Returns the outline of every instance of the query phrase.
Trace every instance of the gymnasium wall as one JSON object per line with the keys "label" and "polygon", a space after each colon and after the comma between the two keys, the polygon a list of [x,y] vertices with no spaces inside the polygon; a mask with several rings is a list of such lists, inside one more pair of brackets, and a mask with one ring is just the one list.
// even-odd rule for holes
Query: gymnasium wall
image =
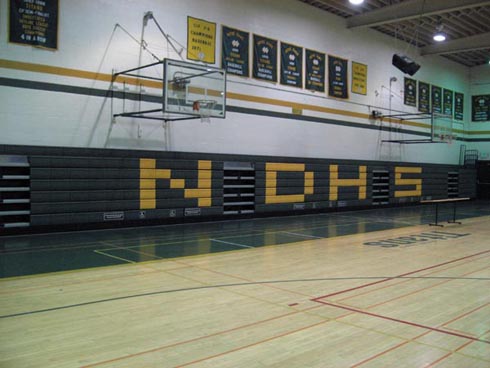
{"label": "gymnasium wall", "polygon": [[[490,160],[490,122],[479,122],[477,123],[471,123],[469,129],[469,136],[475,138],[475,142],[469,142],[468,147],[479,150],[479,157],[483,160]],[[471,95],[481,95],[490,94],[490,65],[486,64],[478,67],[471,68],[471,80],[470,87]]]}
{"label": "gymnasium wall", "polygon": [[[484,143],[468,141],[480,136],[477,130],[470,136],[465,133],[469,129],[471,85],[469,69],[436,56],[421,57],[413,46],[371,30],[347,30],[343,19],[292,0],[185,0],[177,1],[163,0],[119,1],[97,0],[88,1],[60,0],[58,51],[52,51],[8,43],[8,0],[0,0],[0,143],[25,145],[131,149],[316,158],[357,159],[455,164],[459,161],[460,144],[476,146]],[[152,22],[143,28],[143,14],[151,10],[162,27],[175,41],[177,50],[186,45],[188,16],[198,17],[217,24],[216,66],[220,66],[221,44],[221,26],[224,25],[348,59],[362,63],[368,65],[368,90],[366,95],[350,93],[348,101],[331,98],[325,94],[242,77],[229,76],[226,120],[212,119],[209,125],[198,120],[163,123],[119,118],[109,134],[112,112],[138,107],[139,101],[108,98],[111,73],[155,61],[116,23],[139,40],[143,33],[149,49],[160,58],[179,58]],[[390,64],[394,52],[405,53],[422,65],[415,79],[465,94],[465,120],[456,127],[461,139],[451,144],[400,145],[381,142],[387,139],[428,138],[429,127],[427,123],[405,124],[375,121],[369,118],[373,109],[389,114],[399,111],[412,112],[416,110],[403,104],[403,73]],[[130,84],[115,83],[116,92],[152,94],[159,92],[149,87],[139,88]],[[161,76],[162,70],[152,70],[155,76]],[[390,77],[396,77],[397,81],[390,84]]]}
{"label": "gymnasium wall", "polygon": [[236,155],[109,149],[98,149],[4,145],[0,145],[0,235],[23,228],[32,229],[67,229],[62,226],[113,226],[173,222],[183,221],[187,218],[196,219],[231,218],[244,215],[253,216],[278,213],[299,214],[309,211],[333,211],[343,208],[375,207],[416,203],[424,200],[466,197],[474,198],[476,191],[476,169],[455,165],[359,160],[321,159],[248,155]]}

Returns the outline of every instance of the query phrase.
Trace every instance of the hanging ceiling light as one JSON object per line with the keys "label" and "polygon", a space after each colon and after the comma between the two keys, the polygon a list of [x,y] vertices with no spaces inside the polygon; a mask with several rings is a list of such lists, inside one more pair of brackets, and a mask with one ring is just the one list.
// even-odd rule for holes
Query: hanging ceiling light
{"label": "hanging ceiling light", "polygon": [[363,3],[365,1],[363,0],[349,0],[350,3],[354,5],[359,5]]}
{"label": "hanging ceiling light", "polygon": [[443,27],[442,23],[439,23],[436,27],[436,31],[433,36],[433,40],[437,42],[441,42],[445,41],[447,37],[445,32],[443,32]]}

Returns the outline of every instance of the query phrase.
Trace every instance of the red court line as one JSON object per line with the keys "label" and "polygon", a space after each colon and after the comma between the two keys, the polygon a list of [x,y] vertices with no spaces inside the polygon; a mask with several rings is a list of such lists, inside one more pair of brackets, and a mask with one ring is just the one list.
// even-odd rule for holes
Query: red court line
{"label": "red court line", "polygon": [[[454,351],[457,352],[467,346],[474,342],[475,341],[470,341],[466,343],[461,346],[457,349]],[[483,334],[479,335],[481,336],[484,336],[490,332],[490,330],[485,331]]]}
{"label": "red court line", "polygon": [[[355,368],[360,366],[370,361],[396,349],[410,342],[413,342],[423,336],[434,331],[429,330],[425,332],[404,342],[398,344],[392,347],[362,361],[350,367],[351,368]],[[452,319],[438,326],[438,327],[442,327],[452,322],[470,314],[486,306],[490,303],[487,303]],[[429,368],[451,355],[454,352],[451,352],[435,361],[425,368]],[[461,346],[454,351],[456,352],[470,344],[475,341],[471,340],[466,342]],[[484,333],[480,336],[483,336],[487,333]],[[351,315],[352,313],[347,314]]]}
{"label": "red court line", "polygon": [[472,313],[489,305],[490,303],[490,302],[488,302],[484,304],[469,311],[459,316],[458,316],[443,324],[442,326],[446,326],[446,325],[464,317]]}
{"label": "red court line", "polygon": [[[83,366],[82,368],[89,368],[142,355],[187,343],[194,342],[202,339],[219,335],[255,325],[284,317],[294,314],[318,308],[316,306],[299,311],[292,312],[284,315],[274,317],[264,320],[255,322],[227,330],[219,331],[215,333],[167,345],[112,359]],[[320,299],[358,289],[383,282],[391,280],[397,277],[401,277],[426,270],[438,267],[482,254],[489,253],[489,250],[442,263],[407,273],[360,286],[331,294],[315,298],[310,300],[322,304],[344,309],[357,313],[371,314],[376,317],[390,319],[390,317],[385,317],[367,312],[363,312],[352,308],[340,306],[321,301]],[[212,272],[248,281],[247,279],[208,269],[193,265],[187,264],[181,261],[175,262],[190,266],[200,268]],[[461,334],[451,333],[441,330],[440,332],[484,342],[489,343],[487,341],[469,337]],[[439,330],[427,326],[412,324],[412,325],[436,331]],[[256,342],[251,346],[282,336],[276,336],[263,341]],[[242,349],[249,346],[245,346],[234,349],[230,352]],[[318,325],[316,324],[302,328],[305,329]],[[213,356],[199,360],[200,361],[213,358]],[[186,365],[199,362],[198,361],[186,363]],[[275,287],[281,290],[291,292],[291,290],[287,290]],[[227,354],[226,352],[218,354],[221,355]],[[323,323],[330,321],[330,319],[322,322]],[[293,333],[296,331],[291,331],[288,333]],[[409,321],[405,323],[411,324]],[[399,322],[405,322],[400,320]]]}
{"label": "red court line", "polygon": [[320,299],[328,298],[333,296],[342,294],[347,292],[356,290],[382,283],[402,277],[410,275],[421,272],[427,270],[439,267],[444,265],[453,263],[483,254],[489,253],[490,250],[486,250],[478,253],[456,259],[438,264],[427,267],[406,273],[384,279],[355,287],[325,295],[317,297],[310,300],[315,301],[320,301]]}
{"label": "red court line", "polygon": [[355,368],[360,366],[368,362],[394,350],[412,341],[408,340],[400,343],[386,350],[382,351],[379,353],[353,365],[349,368]]}
{"label": "red court line", "polygon": [[[182,261],[175,260],[174,262],[182,264],[187,266],[194,267],[198,269],[213,273],[240,280],[250,283],[255,283],[255,281],[239,276],[230,274],[200,266],[187,263],[186,263]],[[282,288],[265,282],[262,285],[275,289],[287,292],[292,294],[296,294],[301,296],[304,297],[311,297],[311,295],[303,293],[293,290]],[[177,275],[178,276],[182,277],[183,276]],[[193,281],[197,281],[199,280],[195,280]]]}
{"label": "red court line", "polygon": [[444,330],[437,328],[416,323],[399,319],[378,314],[350,307],[335,304],[324,301],[316,300],[316,302],[326,305],[343,309],[361,314],[368,315],[372,317],[388,320],[394,322],[405,324],[411,326],[417,327],[441,333],[459,337],[471,340],[485,343],[490,344],[490,341],[480,339],[460,333],[453,332]]}
{"label": "red court line", "polygon": [[[443,360],[452,355],[456,352],[458,352],[462,349],[474,342],[475,341],[468,341],[453,351],[435,361],[425,368],[429,368],[432,367]],[[489,332],[490,332],[490,330],[489,330],[484,333],[480,336],[483,336]],[[472,357],[470,356],[468,355],[468,357]]]}
{"label": "red court line", "polygon": [[[403,280],[392,284],[383,286],[375,289],[369,290],[339,299],[334,300],[337,302],[339,302],[371,293],[377,291],[387,288],[394,287],[401,284],[407,283],[414,280],[410,279],[403,279]],[[482,257],[475,260],[470,260],[466,262],[464,262],[459,265],[454,265],[444,268],[440,270],[435,270],[431,272],[424,274],[424,276],[430,275],[447,270],[457,267],[459,267],[468,263],[474,262],[484,258],[485,257]]]}
{"label": "red court line", "polygon": [[440,362],[453,354],[452,352],[449,352],[433,362],[428,365],[427,365],[422,368],[429,368],[434,366]]}
{"label": "red court line", "polygon": [[[298,314],[315,309],[321,308],[321,305],[316,305],[302,310],[298,310],[281,315],[235,327],[230,329],[218,331],[217,332],[174,343],[167,345],[160,346],[155,348],[111,359],[99,362],[94,363],[80,367],[81,368],[87,368],[99,366],[105,364],[111,363],[122,360],[127,359],[154,352],[181,345],[183,344],[195,342],[199,340],[224,334],[264,323]],[[321,323],[328,322],[335,319],[327,319]]]}
{"label": "red court line", "polygon": [[459,347],[460,348],[458,348],[453,351],[457,352],[464,348],[472,343],[473,343],[473,341],[469,341],[467,342]]}
{"label": "red court line", "polygon": [[[443,360],[464,348],[469,345],[473,343],[478,340],[471,340],[466,342],[462,345],[448,354],[431,363],[429,366],[428,366],[424,368],[428,368],[432,367]],[[474,309],[455,318],[439,326],[441,327],[470,314],[486,306],[490,303],[487,303],[483,305]],[[480,337],[485,336],[490,330],[489,330],[480,335]]]}
{"label": "red court line", "polygon": [[225,355],[231,353],[267,342],[282,337],[301,331],[332,321],[333,320],[324,320],[319,322],[290,331],[262,340],[249,344],[235,348],[231,349],[227,351],[209,356],[176,366],[175,368],[179,368],[184,367],[204,361]]}
{"label": "red court line", "polygon": [[427,331],[423,333],[405,341],[385,350],[380,352],[353,365],[349,368],[355,368],[360,366],[387,353],[391,351],[395,350],[400,347],[414,341],[414,340],[419,338],[425,335],[430,333],[432,331]]}
{"label": "red court line", "polygon": [[[445,280],[429,286],[424,287],[402,295],[371,305],[365,308],[365,309],[369,309],[391,302],[412,295],[416,294],[420,292],[425,291],[430,289],[450,282],[455,280],[450,279],[449,280]],[[485,265],[485,267],[462,274],[461,276],[467,276],[480,271],[485,270],[489,267]]]}

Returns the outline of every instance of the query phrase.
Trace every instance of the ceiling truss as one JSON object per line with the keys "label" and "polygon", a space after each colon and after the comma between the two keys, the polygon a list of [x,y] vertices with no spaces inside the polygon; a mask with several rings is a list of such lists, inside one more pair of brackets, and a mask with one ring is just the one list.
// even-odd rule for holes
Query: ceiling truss
{"label": "ceiling truss", "polygon": [[[367,0],[360,6],[351,5],[347,0],[297,0],[346,19],[346,24],[348,28],[356,29],[361,28],[370,28],[395,38],[420,49],[421,55],[431,55],[438,54],[446,58],[466,66],[471,67],[486,64],[490,59],[490,1],[472,0]],[[439,24],[443,24],[443,30],[449,38],[445,43],[438,44],[431,38]]]}

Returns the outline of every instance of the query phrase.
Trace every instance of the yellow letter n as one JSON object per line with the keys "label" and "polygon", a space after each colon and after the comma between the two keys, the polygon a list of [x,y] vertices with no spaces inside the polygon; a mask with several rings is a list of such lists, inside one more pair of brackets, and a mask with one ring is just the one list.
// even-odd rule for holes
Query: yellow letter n
{"label": "yellow letter n", "polygon": [[140,159],[140,209],[156,209],[156,184],[157,180],[165,179],[170,181],[169,185],[171,189],[184,189],[184,198],[197,198],[199,207],[211,206],[211,161],[198,161],[198,189],[185,189],[185,179],[173,179],[171,169],[156,169],[156,159]]}

